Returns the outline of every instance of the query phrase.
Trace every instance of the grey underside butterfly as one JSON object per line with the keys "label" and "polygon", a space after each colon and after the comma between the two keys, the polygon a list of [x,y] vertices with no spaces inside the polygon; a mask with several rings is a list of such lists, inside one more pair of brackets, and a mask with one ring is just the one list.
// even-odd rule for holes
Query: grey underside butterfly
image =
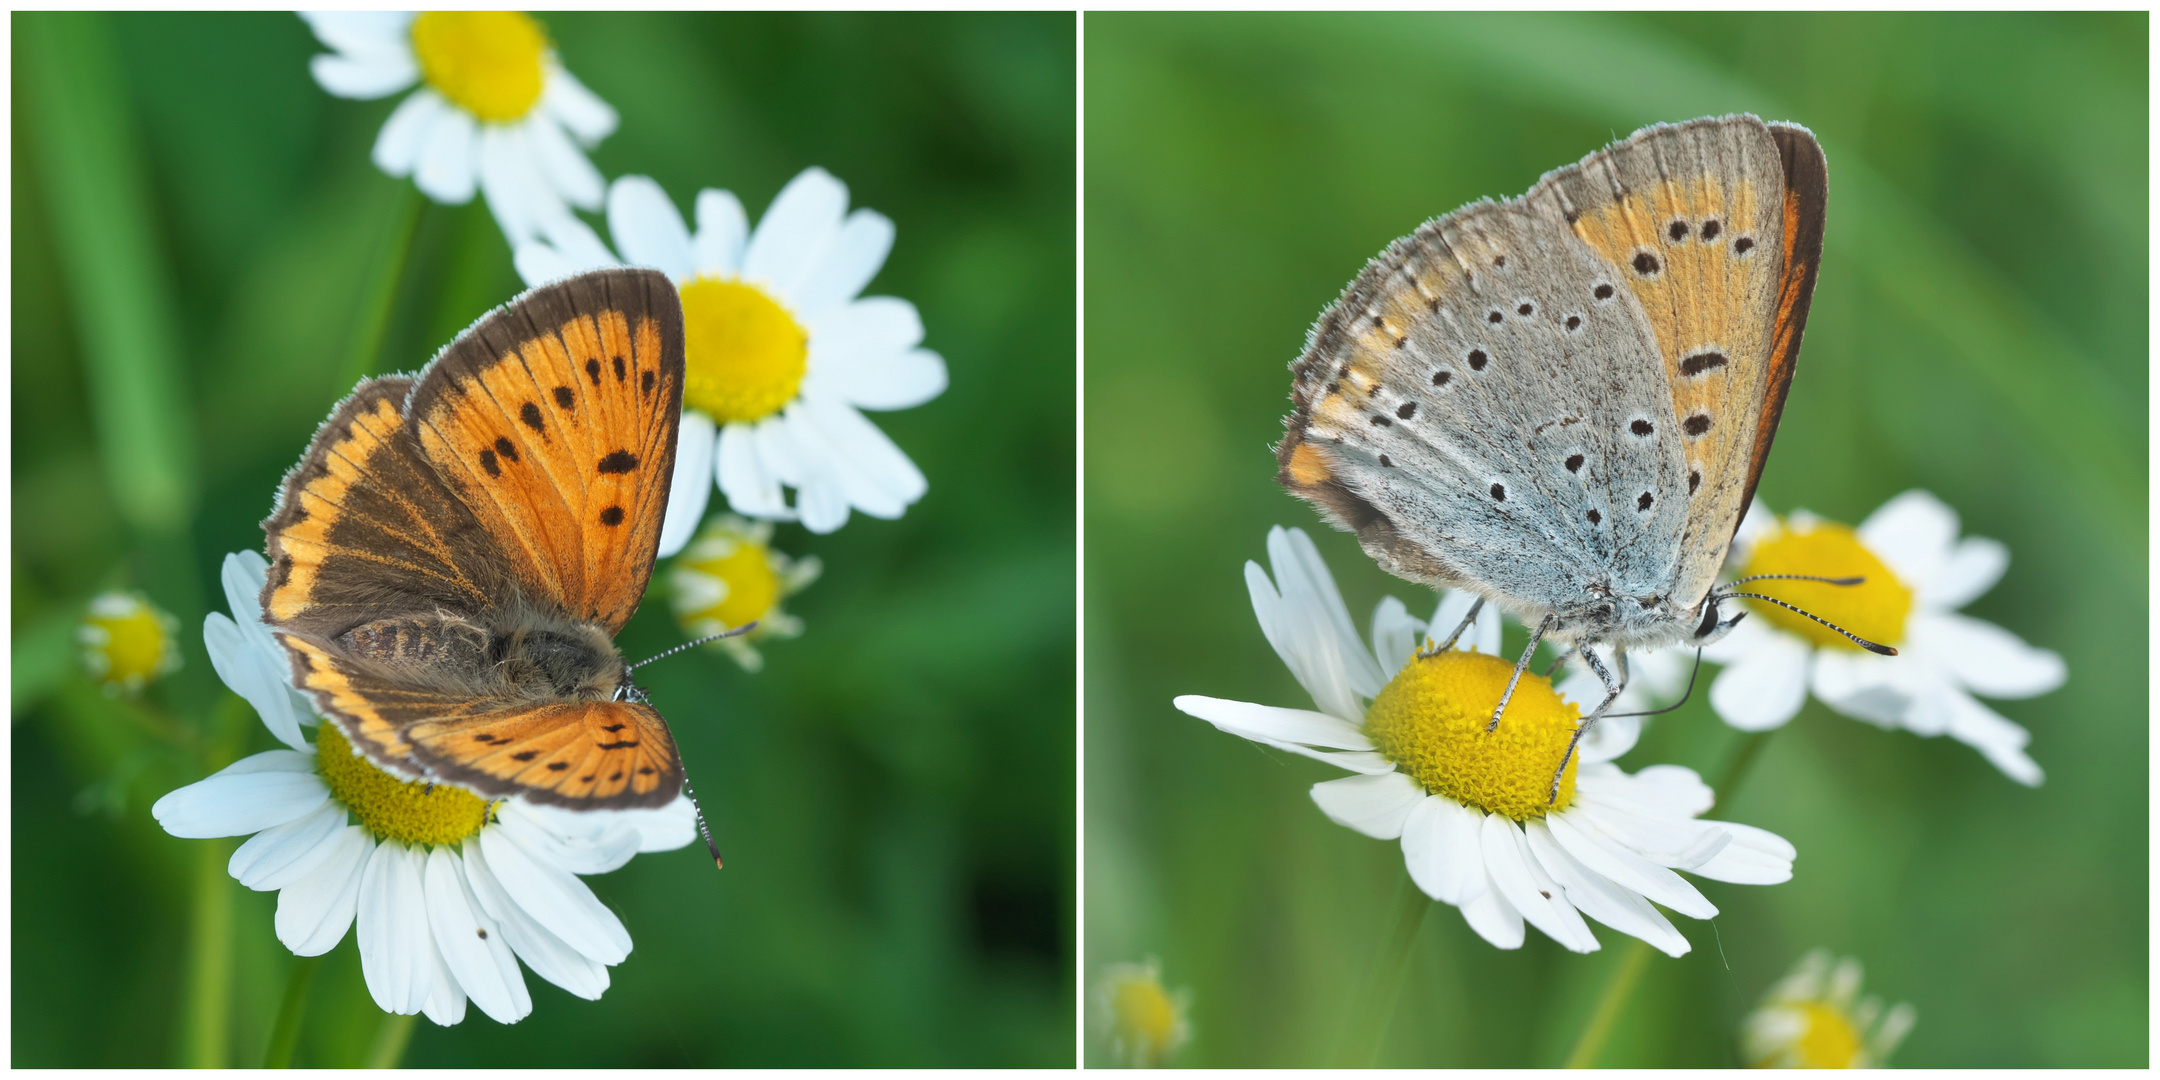
{"label": "grey underside butterfly", "polygon": [[1805,128],[1734,115],[1652,127],[1544,177],[1521,199],[1476,202],[1423,225],[1376,257],[1316,323],[1294,368],[1293,411],[1278,451],[1280,481],[1358,539],[1385,570],[1410,580],[1471,590],[1560,641],[1644,648],[1697,640],[1716,627],[1710,587],[1760,475],[1792,376],[1820,255],[1827,177],[1820,147]]}

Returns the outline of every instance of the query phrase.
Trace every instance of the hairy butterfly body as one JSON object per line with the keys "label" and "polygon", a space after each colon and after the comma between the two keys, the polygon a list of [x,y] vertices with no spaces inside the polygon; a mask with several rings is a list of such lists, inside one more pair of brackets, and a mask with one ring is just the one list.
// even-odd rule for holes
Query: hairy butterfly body
{"label": "hairy butterfly body", "polygon": [[366,380],[333,411],[282,486],[276,512],[264,523],[271,566],[261,600],[266,619],[289,654],[295,683],[361,752],[393,774],[454,784],[489,797],[512,796],[579,809],[662,805],[683,789],[683,768],[666,722],[633,689],[612,638],[635,612],[652,571],[673,468],[684,369],[682,316],[677,291],[663,274],[607,269],[535,289],[477,321],[418,374]]}

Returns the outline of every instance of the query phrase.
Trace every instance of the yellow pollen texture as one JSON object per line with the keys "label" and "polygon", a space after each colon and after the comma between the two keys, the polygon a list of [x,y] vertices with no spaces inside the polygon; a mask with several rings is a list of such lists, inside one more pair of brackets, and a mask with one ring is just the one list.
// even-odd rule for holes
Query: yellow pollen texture
{"label": "yellow pollen texture", "polygon": [[93,673],[103,682],[135,688],[160,674],[171,663],[173,644],[155,608],[131,594],[112,594],[99,598],[86,617],[84,639],[92,658]]}
{"label": "yellow pollen texture", "polygon": [[440,94],[484,122],[503,123],[523,118],[540,98],[543,82],[543,59],[548,45],[545,33],[536,21],[521,12],[457,11],[429,11],[416,16],[411,28],[411,41],[425,81]]}
{"label": "yellow pollen texture", "polygon": [[381,770],[361,756],[356,756],[333,722],[323,722],[317,730],[318,770],[336,800],[358,817],[363,827],[378,837],[413,844],[448,844],[475,835],[487,821],[487,801],[456,787],[403,781]]}
{"label": "yellow pollen texture", "polygon": [[1168,1046],[1175,1024],[1175,1006],[1159,982],[1146,978],[1132,978],[1117,984],[1111,994],[1111,1008],[1118,1033],[1129,1046],[1145,1047],[1145,1054],[1151,1057],[1161,1054]]}
{"label": "yellow pollen texture", "polygon": [[778,411],[794,398],[807,369],[807,333],[784,308],[759,287],[737,281],[698,277],[680,288],[685,320],[686,372],[684,406],[705,412],[720,423],[755,421]]}
{"label": "yellow pollen texture", "polygon": [[1845,1069],[1852,1067],[1861,1050],[1860,1036],[1849,1018],[1840,1010],[1819,1002],[1809,1002],[1796,1006],[1808,1025],[1795,1046],[1801,1068]]}
{"label": "yellow pollen texture", "polygon": [[[1913,604],[1913,593],[1861,541],[1852,527],[1832,522],[1816,522],[1804,533],[1788,526],[1755,544],[1741,575],[1772,574],[1802,574],[1827,577],[1862,577],[1866,581],[1854,587],[1802,581],[1755,581],[1737,588],[1778,598],[1873,642],[1894,646],[1903,640],[1907,619]],[[1811,619],[1772,604],[1749,600],[1748,606],[1769,622],[1819,645],[1858,651],[1845,637]]]}
{"label": "yellow pollen texture", "polygon": [[779,583],[763,546],[739,540],[729,554],[702,560],[682,562],[682,569],[706,574],[726,584],[726,596],[717,604],[702,610],[684,613],[686,621],[713,619],[732,629],[763,619],[778,599]]}
{"label": "yellow pollen texture", "polygon": [[1547,804],[1552,780],[1576,728],[1580,710],[1559,697],[1548,680],[1526,670],[1496,730],[1485,731],[1513,668],[1509,662],[1482,654],[1451,650],[1430,658],[1414,658],[1380,693],[1367,712],[1364,729],[1381,753],[1430,792],[1520,821],[1565,809],[1571,803],[1580,758],[1570,759],[1556,799]]}

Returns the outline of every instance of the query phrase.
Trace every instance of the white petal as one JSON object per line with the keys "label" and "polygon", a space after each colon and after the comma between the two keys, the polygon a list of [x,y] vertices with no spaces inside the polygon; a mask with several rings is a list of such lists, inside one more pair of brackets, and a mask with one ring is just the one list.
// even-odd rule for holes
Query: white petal
{"label": "white petal", "polygon": [[290,749],[255,754],[205,779],[166,794],[152,806],[153,816],[170,835],[188,838],[210,838],[250,834],[300,818],[323,806],[331,798],[328,789],[314,771],[314,756]]}
{"label": "white petal", "polygon": [[397,841],[378,844],[361,874],[357,915],[359,944],[365,982],[374,1000],[385,1012],[410,1015],[419,1012],[426,1001],[434,979],[434,948],[428,928],[418,854]]}
{"label": "white petal", "polygon": [[453,111],[449,104],[431,90],[423,88],[401,102],[382,128],[372,149],[371,157],[376,166],[389,176],[402,178],[411,175],[437,124]]}
{"label": "white petal", "polygon": [[1645,767],[1631,776],[1616,767],[1586,768],[1579,775],[1578,788],[1584,796],[1611,805],[1619,805],[1641,814],[1682,818],[1691,818],[1711,810],[1716,795],[1694,770],[1680,765],[1659,764]]}
{"label": "white petal", "polygon": [[1315,784],[1310,791],[1312,799],[1332,821],[1376,839],[1391,840],[1401,837],[1406,818],[1427,796],[1415,781],[1399,772],[1375,775],[1355,775]]}
{"label": "white petal", "polygon": [[527,287],[535,287],[582,272],[555,248],[542,241],[529,241],[516,245],[512,264]]}
{"label": "white petal", "polygon": [[2044,778],[2043,769],[2023,751],[2031,735],[2022,727],[1996,713],[1971,697],[1953,690],[1948,693],[1945,704],[1950,715],[1949,735],[1974,747],[2007,776],[2026,786],[2038,786]]}
{"label": "white petal", "polygon": [[891,411],[916,407],[938,397],[949,385],[946,365],[940,354],[920,348],[874,357],[861,354],[812,369],[806,382],[857,408],[882,411]]}
{"label": "white petal", "polygon": [[225,615],[213,612],[205,618],[204,639],[214,670],[226,686],[249,702],[272,734],[298,752],[308,746],[301,734],[289,683],[241,628]]}
{"label": "white petal", "polygon": [[452,1026],[462,1021],[466,1012],[467,996],[446,963],[438,947],[432,947],[431,954],[429,989],[421,1008],[422,1013],[439,1026]]}
{"label": "white petal", "polygon": [[298,956],[319,956],[337,946],[354,920],[361,875],[375,844],[359,826],[344,826],[334,838],[331,853],[310,874],[280,889],[273,926],[279,941]]}
{"label": "white petal", "polygon": [[627,176],[616,179],[607,192],[608,229],[619,251],[630,264],[657,268],[679,283],[697,275],[690,234],[680,214],[658,183],[646,176]]}
{"label": "white petal", "polygon": [[848,216],[819,266],[813,269],[794,291],[792,299],[795,310],[812,320],[830,307],[854,299],[876,274],[890,252],[894,238],[894,225],[884,215],[865,209],[858,209]]}
{"label": "white petal", "polygon": [[1409,875],[1421,890],[1436,901],[1461,906],[1475,900],[1487,883],[1479,837],[1481,814],[1443,796],[1428,796],[1414,807],[1401,826],[1401,842]]}
{"label": "white petal", "polygon": [[1425,623],[1410,615],[1406,606],[1397,598],[1388,595],[1377,605],[1372,620],[1372,637],[1375,655],[1383,672],[1391,677],[1404,667],[1419,647],[1425,632]]}
{"label": "white petal", "polygon": [[587,88],[564,68],[551,64],[546,74],[541,103],[543,108],[589,148],[614,131],[618,123],[618,116],[615,110]]}
{"label": "white petal", "polygon": [[1483,880],[1473,898],[1459,906],[1465,922],[1487,942],[1501,949],[1521,948],[1525,938],[1523,917],[1500,894],[1487,871],[1480,851],[1476,873]]}
{"label": "white petal", "polygon": [[478,130],[476,156],[480,189],[490,210],[513,249],[546,233],[545,223],[571,217],[561,198],[541,175],[525,126],[482,125]]}
{"label": "white petal", "polygon": [[679,798],[659,807],[647,809],[634,809],[617,812],[614,816],[625,821],[637,831],[639,838],[637,850],[642,853],[678,850],[697,838],[695,809],[688,798]]}
{"label": "white petal", "polygon": [[1915,582],[1916,605],[1926,610],[1951,611],[1962,607],[1987,592],[2006,571],[2009,560],[2008,548],[1998,541],[1982,537],[1966,537],[1955,546],[1948,557],[1928,579]]}
{"label": "white petal", "polygon": [[[1889,728],[1914,725],[1913,712],[1916,691],[1925,683],[1942,683],[1943,675],[1934,672],[1932,658],[1920,654],[1891,657],[1834,647],[1820,650],[1814,655],[1810,683],[1817,698],[1842,714]],[[1928,734],[1941,734],[1940,724],[1916,729]]]}
{"label": "white petal", "polygon": [[715,189],[700,190],[695,207],[698,227],[693,243],[697,268],[702,273],[720,277],[733,277],[740,274],[748,229],[746,215],[739,199],[731,192]]}
{"label": "white petal", "polygon": [[372,54],[401,49],[410,52],[409,28],[417,13],[409,11],[300,11],[299,15],[324,44],[341,52]]}
{"label": "white petal", "polygon": [[1976,694],[1999,698],[2024,698],[2046,693],[2061,686],[2067,674],[2062,658],[2053,651],[2034,648],[2010,632],[1992,624],[1959,614],[1915,612],[1908,621],[1907,634],[1913,652],[1924,652]]}
{"label": "white petal", "polygon": [[852,407],[840,401],[807,396],[788,406],[787,417],[799,442],[807,444],[813,437],[824,449],[833,475],[839,479],[852,506],[876,517],[895,519],[927,492],[927,481],[911,460],[880,429]]}
{"label": "white petal", "polygon": [[1519,827],[1502,815],[1488,815],[1481,826],[1481,845],[1488,873],[1496,889],[1525,919],[1571,951],[1587,953],[1599,949],[1599,943],[1558,888],[1533,860]]}
{"label": "white petal", "polygon": [[479,842],[489,869],[504,888],[535,921],[587,957],[608,964],[620,963],[631,950],[631,939],[619,921],[571,872],[536,859],[506,829],[482,828]]}
{"label": "white petal", "polygon": [[421,147],[413,172],[413,179],[421,191],[437,202],[454,205],[468,202],[475,193],[477,156],[477,128],[471,115],[457,108],[446,108],[427,132],[426,143]]}
{"label": "white petal", "polygon": [[1709,859],[1690,869],[1691,873],[1713,880],[1742,884],[1778,884],[1791,879],[1795,848],[1781,837],[1755,827],[1726,822],[1705,822],[1714,825],[1731,837],[1731,841]]}
{"label": "white petal", "polygon": [[1567,899],[1584,915],[1644,941],[1676,958],[1689,952],[1692,945],[1643,897],[1589,870],[1558,845],[1544,821],[1532,820],[1524,825],[1529,847],[1537,862],[1566,892]]}
{"label": "white petal", "polygon": [[540,977],[586,1000],[598,1000],[611,982],[605,965],[586,957],[532,919],[513,899],[491,872],[479,844],[469,841],[461,846],[467,878],[484,913],[494,920],[510,947]]}
{"label": "white petal", "polygon": [[493,922],[470,896],[459,859],[444,846],[437,846],[426,856],[424,874],[427,919],[441,957],[459,987],[485,1014],[501,1023],[514,1023],[531,1011],[530,999],[511,953]]}
{"label": "white petal", "polygon": [[1666,867],[1656,864],[1614,837],[1608,835],[1595,814],[1579,806],[1546,818],[1551,834],[1563,849],[1589,870],[1643,896],[1689,917],[1704,919],[1715,917],[1717,909],[1693,886]]}
{"label": "white petal", "polygon": [[[1313,749],[1303,743],[1274,738],[1256,731],[1240,730],[1237,725],[1253,721],[1255,714],[1237,711],[1243,709],[1274,709],[1270,707],[1195,696],[1184,696],[1173,701],[1181,711],[1207,719],[1221,730],[1296,754],[1323,761],[1354,772],[1375,774],[1393,772],[1394,766],[1378,753],[1366,752],[1336,753]],[[1197,709],[1214,710],[1219,715],[1235,716],[1236,723],[1224,723],[1200,714]],[[1302,716],[1336,720],[1319,713],[1307,713],[1297,710],[1272,710],[1276,713],[1297,713]],[[1328,738],[1339,740],[1349,737],[1336,733]],[[1237,707],[1225,711],[1222,706]]]}
{"label": "white petal", "polygon": [[731,423],[724,426],[719,435],[716,459],[716,476],[718,485],[734,511],[751,517],[786,520],[795,516],[785,503],[778,478],[764,467],[755,444],[756,436],[754,426],[742,423]]}
{"label": "white petal", "polygon": [[409,86],[420,76],[417,67],[409,58],[393,54],[360,59],[332,54],[318,54],[310,59],[310,70],[319,85],[334,96],[355,99],[373,99],[383,97]]}
{"label": "white petal", "polygon": [[1916,489],[1895,496],[1869,516],[1857,529],[1861,542],[1907,584],[1933,580],[1947,563],[1958,532],[1957,513],[1930,493]]}
{"label": "white petal", "polygon": [[536,116],[520,126],[528,143],[532,161],[538,172],[537,179],[564,201],[581,209],[596,211],[602,207],[606,192],[606,181],[587,156],[551,117]]}
{"label": "white petal", "polygon": [[1278,743],[1286,742],[1333,749],[1372,750],[1374,745],[1357,726],[1339,718],[1316,711],[1285,708],[1193,695],[1174,698],[1173,705],[1179,710],[1207,721],[1225,732],[1247,738]]}
{"label": "white petal", "polygon": [[1775,515],[1758,497],[1753,500],[1745,513],[1728,550],[1726,566],[1735,569],[1745,564],[1753,545],[1767,534],[1773,532],[1779,527]]}
{"label": "white petal", "polygon": [[1358,697],[1376,695],[1384,682],[1378,663],[1357,637],[1332,578],[1303,531],[1275,528],[1269,532],[1268,547],[1275,574],[1273,583],[1256,563],[1247,562],[1245,570],[1249,594],[1263,634],[1295,677],[1323,711],[1347,720],[1361,720],[1364,712]]}
{"label": "white petal", "polygon": [[569,269],[565,274],[623,265],[591,228],[573,215],[565,214],[544,222],[542,227],[546,242],[554,248],[558,256]]}
{"label": "white petal", "polygon": [[1806,699],[1811,649],[1800,638],[1766,629],[1753,618],[1735,627],[1728,641],[1753,624],[1758,628],[1748,636],[1751,648],[1730,660],[1712,683],[1709,697],[1714,711],[1731,726],[1748,732],[1778,728],[1795,716]]}
{"label": "white petal", "polygon": [[1609,716],[1598,721],[1582,738],[1578,747],[1579,766],[1613,761],[1626,754],[1638,742],[1645,718],[1638,716],[1613,717]]}
{"label": "white petal", "polygon": [[1271,564],[1286,601],[1303,618],[1332,630],[1332,642],[1340,652],[1353,691],[1367,697],[1376,695],[1386,682],[1377,664],[1359,638],[1331,573],[1308,534],[1301,530],[1276,527],[1270,530],[1268,545]]}
{"label": "white petal", "polygon": [[672,480],[657,553],[657,558],[668,558],[680,551],[697,533],[713,487],[714,453],[717,433],[712,420],[700,412],[686,410],[681,414]]}
{"label": "white petal", "polygon": [[617,814],[601,814],[544,807],[513,799],[504,803],[498,812],[501,826],[518,845],[536,859],[576,874],[606,873],[625,865],[639,850],[641,832]]}
{"label": "white petal", "polygon": [[309,875],[337,850],[340,835],[345,827],[347,812],[342,806],[327,801],[321,809],[281,825],[264,830],[240,846],[228,861],[228,873],[246,887],[257,891],[280,890]]}
{"label": "white petal", "polygon": [[792,303],[798,287],[824,257],[839,235],[848,200],[845,185],[821,168],[812,167],[797,175],[776,197],[750,239],[744,258],[744,277],[769,284],[782,299]]}

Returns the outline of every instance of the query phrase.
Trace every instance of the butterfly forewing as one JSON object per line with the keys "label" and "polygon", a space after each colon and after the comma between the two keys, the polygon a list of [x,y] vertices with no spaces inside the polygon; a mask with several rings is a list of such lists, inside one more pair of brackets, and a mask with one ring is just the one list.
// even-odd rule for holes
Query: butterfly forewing
{"label": "butterfly forewing", "polygon": [[1469,586],[1534,618],[1542,610],[1605,619],[1622,595],[1669,621],[1707,590],[1759,474],[1792,371],[1820,244],[1823,197],[1821,154],[1804,130],[1742,116],[1657,126],[1545,177],[1523,199],[1472,204],[1423,226],[1372,261],[1317,324],[1294,370],[1294,411],[1278,453],[1281,480],[1348,530],[1392,573],[1431,584]]}
{"label": "butterfly forewing", "polygon": [[414,392],[408,423],[421,450],[501,548],[530,596],[555,601],[572,618],[596,622],[614,634],[634,613],[650,576],[671,478],[684,370],[680,306],[666,277],[649,272],[617,271],[589,275],[538,290],[473,326],[432,365]]}

